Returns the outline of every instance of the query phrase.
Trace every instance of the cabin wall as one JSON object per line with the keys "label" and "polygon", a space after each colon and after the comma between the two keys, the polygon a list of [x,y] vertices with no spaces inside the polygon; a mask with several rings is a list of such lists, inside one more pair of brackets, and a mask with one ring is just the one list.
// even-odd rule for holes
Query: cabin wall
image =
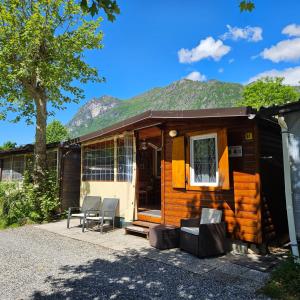
{"label": "cabin wall", "polygon": [[[217,118],[208,120],[193,120],[182,122],[177,121],[169,122],[165,125],[164,132],[164,141],[162,165],[162,222],[168,224],[179,225],[182,218],[200,217],[202,207],[220,208],[223,212],[223,219],[227,224],[227,230],[230,236],[234,238],[249,242],[258,243],[262,243],[260,187],[258,136],[257,132],[256,121],[241,117],[240,118],[228,119]],[[230,190],[218,190],[197,191],[182,189],[176,189],[172,187],[172,139],[168,134],[170,130],[175,129],[178,131],[178,136],[184,136],[193,131],[218,130],[227,128],[227,138],[228,146],[242,146],[243,153],[242,157],[229,157]]]}
{"label": "cabin wall", "polygon": [[286,211],[285,194],[284,179],[281,131],[279,126],[277,123],[265,120],[260,120],[259,125],[260,162],[261,177],[262,185],[262,221],[264,240],[269,242],[271,241],[275,241],[281,244],[287,242],[288,238],[287,216]]}
{"label": "cabin wall", "polygon": [[[123,218],[125,222],[130,222],[134,220],[136,216],[136,185],[136,145],[135,138],[133,138],[133,161],[132,180],[131,182],[105,181],[90,181],[82,179],[83,169],[83,159],[84,147],[93,144],[98,143],[103,141],[103,139],[95,140],[92,142],[88,142],[82,145],[81,158],[82,164],[81,162],[80,195],[80,205],[82,205],[83,200],[85,196],[100,196],[102,200],[105,198],[119,198],[119,205],[117,213],[117,216]],[[109,140],[115,137],[110,137],[106,139]],[[116,168],[116,161],[115,163],[115,170]]]}

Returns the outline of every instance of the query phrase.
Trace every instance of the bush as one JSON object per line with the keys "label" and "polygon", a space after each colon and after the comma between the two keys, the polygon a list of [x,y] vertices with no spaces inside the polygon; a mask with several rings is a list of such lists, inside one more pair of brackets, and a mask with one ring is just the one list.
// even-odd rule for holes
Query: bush
{"label": "bush", "polygon": [[56,172],[51,171],[47,171],[45,181],[38,185],[34,185],[31,174],[33,173],[26,171],[24,175],[24,180],[22,184],[12,183],[0,183],[0,218],[5,221],[8,226],[15,223],[22,225],[31,222],[39,222],[51,220],[56,212],[59,205],[58,191],[58,187],[56,175]]}

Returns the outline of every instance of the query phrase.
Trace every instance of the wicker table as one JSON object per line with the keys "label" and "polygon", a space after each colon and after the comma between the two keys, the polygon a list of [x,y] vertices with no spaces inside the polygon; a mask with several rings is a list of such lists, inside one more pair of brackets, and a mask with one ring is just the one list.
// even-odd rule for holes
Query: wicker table
{"label": "wicker table", "polygon": [[150,244],[151,246],[161,250],[175,248],[179,247],[179,228],[175,226],[169,225],[165,225],[161,224],[150,228],[149,237]]}

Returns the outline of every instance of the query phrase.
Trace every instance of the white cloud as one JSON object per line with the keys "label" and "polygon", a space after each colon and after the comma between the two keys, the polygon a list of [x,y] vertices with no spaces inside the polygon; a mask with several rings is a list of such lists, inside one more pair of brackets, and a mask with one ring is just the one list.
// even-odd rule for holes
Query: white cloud
{"label": "white cloud", "polygon": [[223,56],[227,54],[231,49],[229,46],[222,44],[224,43],[220,40],[216,40],[215,41],[213,37],[208,37],[205,39],[200,41],[199,45],[197,47],[190,49],[192,50],[182,48],[178,52],[179,62],[182,63],[191,63],[199,61],[206,58],[212,58],[216,61],[220,60]]}
{"label": "white cloud", "polygon": [[219,68],[218,71],[219,73],[223,73],[224,72],[224,68]]}
{"label": "white cloud", "polygon": [[265,77],[284,77],[284,82],[282,83],[289,85],[299,85],[300,77],[300,66],[296,66],[298,67],[287,68],[283,70],[278,70],[274,69],[270,70],[260,73],[253,77],[249,79],[248,83],[250,83],[257,80],[257,79]]}
{"label": "white cloud", "polygon": [[287,25],[287,26],[283,28],[282,33],[292,37],[294,36],[295,37],[299,37],[300,35],[300,25],[294,24],[291,24]]}
{"label": "white cloud", "polygon": [[228,31],[220,37],[224,40],[228,39],[237,40],[244,39],[251,42],[257,42],[263,39],[262,37],[262,33],[263,31],[261,27],[255,27],[247,26],[243,28],[235,27],[233,27],[229,25],[225,26],[227,27]]}
{"label": "white cloud", "polygon": [[265,59],[268,59],[272,61],[277,63],[281,61],[297,61],[300,57],[300,38],[294,38],[296,39],[292,39],[284,40],[269,48],[264,49],[259,55]]}
{"label": "white cloud", "polygon": [[231,64],[235,61],[232,57],[231,59],[229,59],[228,63]]}
{"label": "white cloud", "polygon": [[194,81],[204,81],[206,80],[206,76],[197,71],[194,71],[190,73],[184,78]]}

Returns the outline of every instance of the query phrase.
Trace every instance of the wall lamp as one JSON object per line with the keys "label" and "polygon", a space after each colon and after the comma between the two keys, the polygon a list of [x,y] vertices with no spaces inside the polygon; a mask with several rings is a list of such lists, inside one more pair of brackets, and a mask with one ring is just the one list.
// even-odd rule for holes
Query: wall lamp
{"label": "wall lamp", "polygon": [[172,138],[176,137],[178,134],[177,130],[170,130],[169,132],[169,136]]}

